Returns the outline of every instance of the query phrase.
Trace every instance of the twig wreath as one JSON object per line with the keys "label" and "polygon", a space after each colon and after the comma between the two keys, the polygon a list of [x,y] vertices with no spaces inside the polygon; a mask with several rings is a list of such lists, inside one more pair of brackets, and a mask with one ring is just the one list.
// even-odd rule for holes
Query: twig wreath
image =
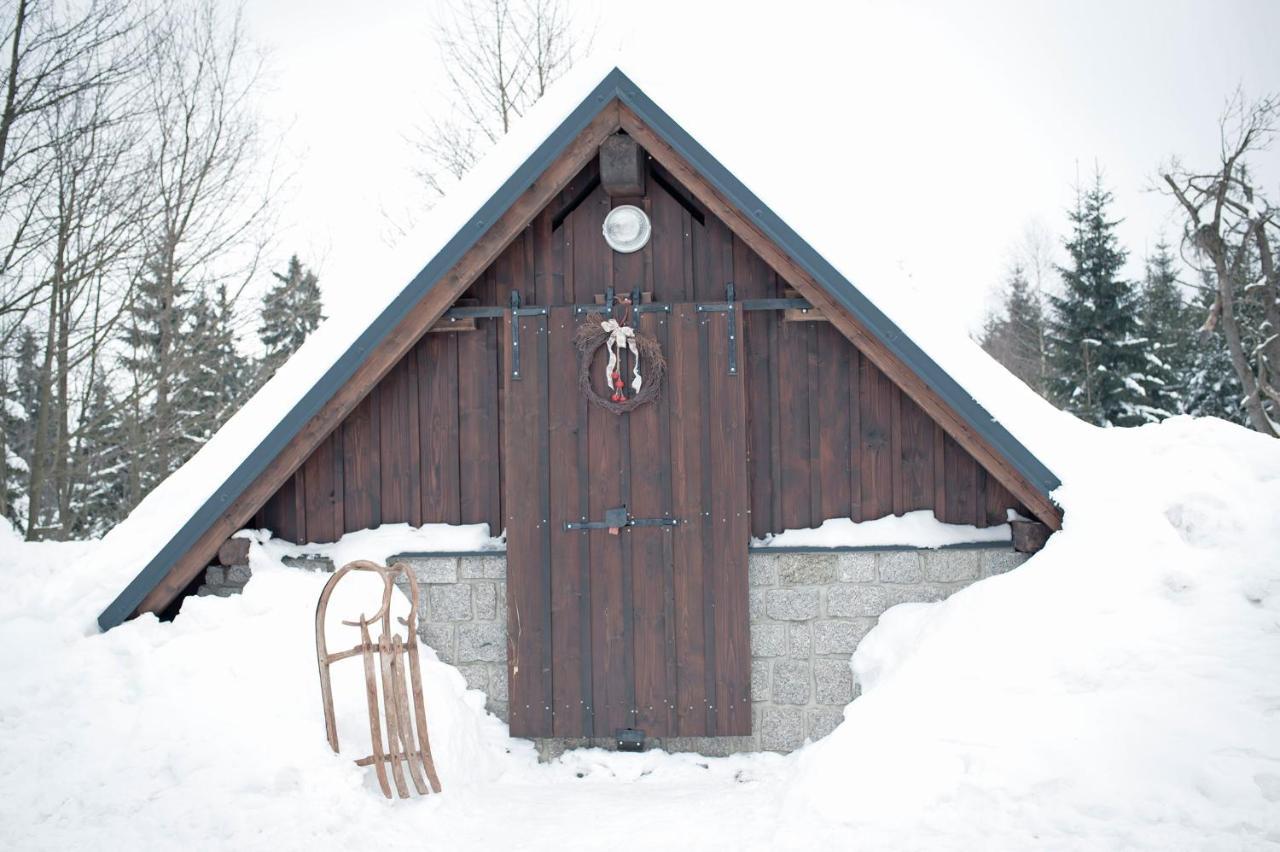
{"label": "twig wreath", "polygon": [[[581,392],[594,404],[614,414],[623,414],[656,399],[661,391],[666,370],[666,363],[659,342],[653,338],[640,333],[622,322],[607,318],[599,313],[591,313],[578,328],[575,335],[575,344],[579,352],[579,370],[578,381]],[[606,397],[599,394],[591,381],[591,367],[596,355],[602,347],[607,347],[610,355],[606,371],[610,394]],[[620,371],[622,351],[631,351],[633,360],[629,397]]]}

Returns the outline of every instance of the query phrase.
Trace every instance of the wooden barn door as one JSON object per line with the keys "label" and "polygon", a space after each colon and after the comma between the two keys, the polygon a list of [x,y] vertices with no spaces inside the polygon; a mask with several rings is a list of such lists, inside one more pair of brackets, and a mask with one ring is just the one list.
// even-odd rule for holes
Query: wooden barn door
{"label": "wooden barn door", "polygon": [[[739,309],[713,305],[675,304],[641,312],[635,325],[661,343],[668,365],[667,385],[658,401],[618,417],[588,402],[577,386],[578,358],[572,340],[582,318],[573,307],[526,308],[507,317],[505,406],[506,444],[503,457],[508,548],[508,655],[510,732],[517,736],[612,736],[619,728],[638,728],[649,736],[723,736],[751,734],[747,559],[749,531],[745,409]],[[631,523],[614,533],[597,525],[623,506]],[[594,368],[603,393],[602,362]]]}

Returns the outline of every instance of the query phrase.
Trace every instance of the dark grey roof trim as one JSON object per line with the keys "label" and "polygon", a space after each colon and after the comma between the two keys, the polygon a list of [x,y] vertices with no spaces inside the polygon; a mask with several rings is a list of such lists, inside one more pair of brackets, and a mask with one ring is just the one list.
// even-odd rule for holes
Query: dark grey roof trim
{"label": "dark grey roof trim", "polygon": [[99,616],[98,625],[106,631],[124,621],[169,572],[172,564],[198,540],[229,504],[245,490],[362,364],[367,354],[378,346],[405,313],[436,285],[485,231],[538,178],[611,99],[617,97],[703,175],[732,203],[755,217],[756,225],[802,266],[865,326],[881,337],[888,348],[927,382],[1031,483],[1047,495],[1060,481],[858,290],[639,89],[619,68],[611,71],[427,265],[418,274],[173,537]]}

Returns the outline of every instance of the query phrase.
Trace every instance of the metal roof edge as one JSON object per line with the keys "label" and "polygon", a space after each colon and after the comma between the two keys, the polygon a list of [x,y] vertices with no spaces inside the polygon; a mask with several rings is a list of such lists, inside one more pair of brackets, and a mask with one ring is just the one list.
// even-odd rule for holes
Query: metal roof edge
{"label": "metal roof edge", "polygon": [[625,78],[617,67],[610,71],[430,261],[421,270],[237,468],[97,618],[100,629],[106,631],[126,620],[167,573],[175,560],[198,540],[237,495],[250,485],[343,384],[349,380],[369,352],[376,348],[408,309],[430,291],[498,217],[544,172],[570,142],[616,97]]}
{"label": "metal roof edge", "polygon": [[698,171],[728,200],[749,216],[766,236],[780,246],[861,323],[879,337],[890,351],[934,388],[946,403],[956,411],[1032,485],[1047,496],[1062,483],[1058,477],[999,422],[969,393],[849,280],[785,222],[620,70],[620,100]]}

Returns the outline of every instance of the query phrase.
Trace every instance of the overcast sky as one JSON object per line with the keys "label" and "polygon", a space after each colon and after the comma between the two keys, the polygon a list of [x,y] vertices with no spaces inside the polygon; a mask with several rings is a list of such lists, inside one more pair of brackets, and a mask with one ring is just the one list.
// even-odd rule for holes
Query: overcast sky
{"label": "overcast sky", "polygon": [[[1280,90],[1280,2],[1225,2],[767,3],[650,0],[637,3],[574,3],[579,22],[595,28],[595,54],[635,58],[685,82],[683,108],[705,102],[749,134],[763,122],[775,126],[773,175],[739,174],[750,187],[781,189],[790,179],[827,187],[822,215],[847,222],[851,240],[865,245],[866,270],[899,265],[971,329],[979,322],[990,288],[1001,280],[1014,245],[1031,222],[1060,238],[1078,174],[1089,180],[1096,162],[1113,192],[1132,275],[1140,275],[1142,256],[1161,233],[1176,239],[1178,226],[1167,199],[1149,191],[1157,166],[1175,154],[1190,163],[1211,162],[1216,153],[1216,116],[1237,84],[1252,94]],[[290,181],[280,208],[282,230],[274,267],[295,251],[319,272],[331,312],[359,294],[362,259],[387,247],[388,223],[418,202],[409,137],[438,103],[443,73],[431,37],[431,18],[439,3],[402,0],[253,0],[246,8],[250,33],[269,53],[270,87],[262,103]],[[1280,198],[1280,146],[1257,164],[1274,201]],[[810,126],[843,137],[815,146],[805,133]],[[777,146],[779,122],[786,124],[789,146]]]}

